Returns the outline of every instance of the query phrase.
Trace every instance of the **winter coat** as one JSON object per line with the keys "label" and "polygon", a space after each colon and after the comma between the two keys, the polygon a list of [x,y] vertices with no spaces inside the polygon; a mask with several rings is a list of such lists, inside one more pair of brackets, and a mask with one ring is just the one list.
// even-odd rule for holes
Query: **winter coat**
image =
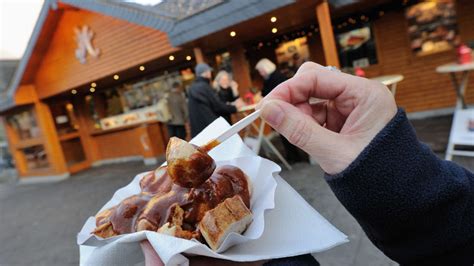
{"label": "winter coat", "polygon": [[191,127],[191,133],[192,137],[196,136],[200,132],[207,126],[220,116],[228,115],[237,111],[235,106],[227,104],[219,99],[216,92],[212,89],[209,83],[209,80],[202,77],[198,77],[189,89],[188,106],[189,116]]}

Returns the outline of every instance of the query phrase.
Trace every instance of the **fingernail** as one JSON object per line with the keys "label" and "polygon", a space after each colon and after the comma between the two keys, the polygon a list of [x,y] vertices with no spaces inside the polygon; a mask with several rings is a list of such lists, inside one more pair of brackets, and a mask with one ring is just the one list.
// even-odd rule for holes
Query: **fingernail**
{"label": "fingernail", "polygon": [[281,107],[276,103],[272,101],[265,103],[261,108],[262,111],[261,116],[265,121],[273,127],[277,127],[283,122],[284,116],[285,115]]}

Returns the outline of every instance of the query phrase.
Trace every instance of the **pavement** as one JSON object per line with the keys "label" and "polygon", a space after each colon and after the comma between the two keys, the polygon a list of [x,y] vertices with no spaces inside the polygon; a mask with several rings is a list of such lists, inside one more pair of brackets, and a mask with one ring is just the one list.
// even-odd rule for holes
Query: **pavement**
{"label": "pavement", "polygon": [[[89,169],[60,182],[47,184],[19,185],[11,181],[0,184],[0,265],[77,265],[79,261],[79,254],[76,242],[76,236],[86,219],[97,212],[105,202],[109,200],[117,189],[127,184],[138,173],[152,169],[137,162],[116,164]],[[295,188],[311,205],[340,230],[349,236],[350,242],[321,253],[313,254],[322,265],[336,265],[340,266],[359,265],[396,265],[371,243],[355,220],[338,201],[323,179],[323,172],[319,167],[305,163],[297,163],[292,171],[282,171],[281,176]],[[412,121],[421,140],[429,144],[441,156],[446,146],[451,120],[450,116],[438,118]],[[454,158],[457,162],[471,170],[474,169],[474,159],[466,158]]]}

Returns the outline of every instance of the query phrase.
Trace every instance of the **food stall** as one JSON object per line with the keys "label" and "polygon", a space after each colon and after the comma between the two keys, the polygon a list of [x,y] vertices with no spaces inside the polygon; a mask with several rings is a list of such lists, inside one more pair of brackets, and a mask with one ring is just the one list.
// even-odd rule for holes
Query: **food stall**
{"label": "food stall", "polygon": [[[185,87],[195,78],[190,70],[194,64],[192,51],[173,47],[169,42],[165,33],[102,14],[83,9],[76,9],[61,3],[57,12],[46,4],[32,38],[36,40],[28,47],[18,71],[23,70],[13,83],[17,83],[12,99],[2,104],[2,115],[9,144],[20,178],[27,180],[60,180],[76,172],[98,165],[135,160],[142,161],[146,164],[156,164],[159,157],[163,156],[168,138],[165,124],[167,107],[164,99],[174,81]],[[131,37],[135,42],[127,42]],[[87,44],[93,52],[88,51]]]}
{"label": "food stall", "polygon": [[[350,5],[333,1],[210,1],[194,7],[189,1],[189,10],[171,20],[155,15],[169,9],[170,16],[175,17],[173,1],[143,9],[125,2],[101,1],[99,5],[93,1],[62,0],[55,3],[47,2],[41,13],[30,42],[9,89],[9,97],[0,98],[0,110],[4,119],[10,148],[21,177],[51,176],[62,177],[94,165],[124,160],[144,160],[151,163],[163,152],[167,138],[166,130],[159,120],[160,92],[154,86],[178,72],[183,86],[188,87],[193,78],[192,69],[196,63],[206,61],[216,70],[229,69],[239,85],[240,96],[259,91],[263,81],[253,67],[259,59],[266,57],[273,61],[290,77],[304,61],[314,61],[324,65],[338,66],[349,72],[355,67],[362,68],[368,78],[397,74],[404,77],[397,85],[396,102],[408,112],[449,113],[455,108],[456,96],[448,75],[440,75],[432,69],[455,60],[457,45],[474,40],[474,29],[472,25],[473,1],[464,0],[412,1],[356,1]],[[466,104],[474,103],[474,91],[466,89]],[[474,79],[470,79],[467,89],[474,86]]]}

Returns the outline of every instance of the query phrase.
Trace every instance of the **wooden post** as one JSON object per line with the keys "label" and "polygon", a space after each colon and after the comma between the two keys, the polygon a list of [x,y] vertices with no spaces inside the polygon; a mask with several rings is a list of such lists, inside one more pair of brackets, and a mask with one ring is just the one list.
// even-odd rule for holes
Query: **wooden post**
{"label": "wooden post", "polygon": [[329,8],[329,3],[325,0],[317,4],[316,9],[316,14],[319,25],[325,58],[326,60],[326,64],[331,66],[340,67],[336,45],[332,26],[330,13]]}
{"label": "wooden post", "polygon": [[197,64],[201,63],[205,63],[204,56],[201,49],[198,47],[194,47],[196,48],[193,48],[195,59],[195,60]]}
{"label": "wooden post", "polygon": [[53,118],[48,105],[42,101],[36,100],[34,104],[34,109],[38,124],[39,128],[43,137],[43,144],[48,157],[48,159],[51,168],[55,174],[59,174],[68,173],[68,170],[64,156],[60,143],[53,119]]}
{"label": "wooden post", "polygon": [[250,89],[252,85],[250,73],[249,64],[245,57],[245,53],[244,49],[242,45],[238,45],[233,47],[229,50],[232,62],[232,66],[233,76],[234,80],[238,83],[239,87],[238,87],[240,95],[242,96]]}
{"label": "wooden post", "polygon": [[84,98],[85,97],[78,96],[76,100],[73,103],[75,109],[79,124],[79,132],[84,151],[88,162],[90,164],[100,159],[99,157],[99,153],[96,142],[91,134],[91,126],[88,121],[89,117],[88,111],[88,107]]}

